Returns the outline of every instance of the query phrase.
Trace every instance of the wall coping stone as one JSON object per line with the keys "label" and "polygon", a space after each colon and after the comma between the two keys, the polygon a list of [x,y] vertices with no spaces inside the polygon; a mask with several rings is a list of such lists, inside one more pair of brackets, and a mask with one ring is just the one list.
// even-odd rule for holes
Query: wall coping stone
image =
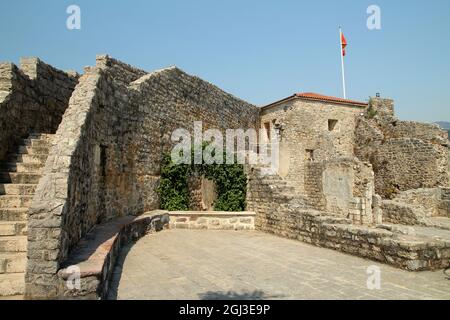
{"label": "wall coping stone", "polygon": [[[70,254],[68,259],[63,263],[63,267],[58,272],[60,283],[59,298],[76,298],[82,296],[89,298],[100,299],[106,297],[108,289],[108,283],[114,269],[115,262],[122,246],[131,241],[135,241],[143,236],[153,230],[158,231],[162,230],[165,224],[169,222],[167,211],[155,210],[157,211],[148,212],[140,216],[129,216],[121,217],[103,224],[97,225],[82,239]],[[64,282],[73,276],[73,271],[68,267],[77,266],[80,271],[81,282],[85,279],[96,279],[93,286],[91,280],[87,286],[89,290],[83,289],[83,283],[81,291],[65,289]]]}
{"label": "wall coping stone", "polygon": [[171,216],[193,216],[222,217],[237,217],[256,216],[256,213],[247,211],[243,212],[235,212],[213,211],[170,211],[169,214]]}

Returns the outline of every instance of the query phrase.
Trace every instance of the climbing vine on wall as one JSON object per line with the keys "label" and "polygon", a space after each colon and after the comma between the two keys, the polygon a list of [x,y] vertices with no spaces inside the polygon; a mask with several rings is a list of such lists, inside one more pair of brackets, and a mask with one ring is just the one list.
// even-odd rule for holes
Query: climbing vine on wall
{"label": "climbing vine on wall", "polygon": [[[163,158],[161,173],[161,180],[157,192],[160,197],[161,208],[166,210],[175,211],[189,210],[189,201],[188,178],[192,175],[197,174],[214,181],[216,185],[218,198],[213,206],[216,211],[245,211],[246,190],[247,180],[244,171],[243,165],[239,164],[194,164],[190,165],[184,164],[175,164],[168,153]],[[224,152],[223,159],[226,159],[226,152]]]}

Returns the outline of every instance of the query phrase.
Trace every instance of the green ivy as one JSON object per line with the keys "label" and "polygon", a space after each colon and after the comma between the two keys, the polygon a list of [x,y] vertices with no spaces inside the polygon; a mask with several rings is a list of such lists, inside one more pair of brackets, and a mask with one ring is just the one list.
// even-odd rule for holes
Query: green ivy
{"label": "green ivy", "polygon": [[[161,180],[157,192],[160,197],[161,208],[165,210],[174,211],[178,211],[189,210],[190,201],[187,181],[190,176],[194,175],[201,175],[214,181],[216,185],[218,197],[214,205],[215,211],[244,211],[246,206],[245,200],[246,194],[247,180],[244,171],[243,165],[237,164],[214,164],[210,165],[206,164],[195,165],[177,164],[172,162],[170,155],[165,155],[163,159],[161,173]],[[226,159],[226,152],[224,152],[223,159]]]}
{"label": "green ivy", "polygon": [[161,208],[165,210],[175,211],[189,210],[189,195],[188,191],[187,178],[190,171],[188,165],[177,165],[172,162],[170,155],[165,155],[162,162],[161,177],[160,183],[157,189],[160,198]]}

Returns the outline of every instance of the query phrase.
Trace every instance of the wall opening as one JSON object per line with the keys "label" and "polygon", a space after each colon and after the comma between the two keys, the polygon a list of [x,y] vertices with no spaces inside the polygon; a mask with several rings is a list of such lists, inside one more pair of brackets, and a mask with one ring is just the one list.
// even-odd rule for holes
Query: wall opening
{"label": "wall opening", "polygon": [[330,131],[334,131],[338,122],[338,120],[333,119],[329,119],[328,122],[328,130]]}
{"label": "wall opening", "polygon": [[314,160],[314,150],[310,149],[306,149],[305,152],[305,160],[309,162],[313,162]]}
{"label": "wall opening", "polygon": [[266,132],[266,135],[269,142],[271,140],[270,129],[270,122],[265,122],[264,124],[264,128]]}
{"label": "wall opening", "polygon": [[106,168],[107,156],[107,152],[106,154],[107,147],[103,145],[101,145],[100,148],[100,172],[102,177],[106,177]]}

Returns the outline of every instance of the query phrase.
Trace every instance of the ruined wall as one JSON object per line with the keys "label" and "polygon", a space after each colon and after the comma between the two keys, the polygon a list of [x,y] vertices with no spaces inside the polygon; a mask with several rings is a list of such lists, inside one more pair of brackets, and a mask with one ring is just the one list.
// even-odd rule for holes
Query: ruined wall
{"label": "ruined wall", "polygon": [[356,138],[355,155],[361,160],[370,162],[373,166],[375,173],[375,181],[376,193],[386,198],[391,198],[401,191],[420,188],[430,188],[448,185],[449,179],[447,170],[448,158],[448,133],[436,125],[419,123],[407,121],[400,121],[393,116],[393,101],[388,99],[371,98],[366,116],[359,118],[356,130]]}
{"label": "ruined wall", "polygon": [[397,267],[413,271],[436,269],[444,268],[449,265],[450,249],[445,245],[445,241],[436,240],[436,244],[430,244],[419,241],[415,238],[403,236],[387,230],[365,226],[356,225],[349,219],[333,215],[327,212],[309,209],[293,200],[283,199],[265,178],[259,175],[257,171],[251,171],[249,175],[249,183],[247,195],[248,210],[256,211],[255,229],[280,236],[301,241],[321,247],[329,248],[354,255],[390,264]]}
{"label": "ruined wall", "polygon": [[396,223],[410,225],[432,225],[436,223],[436,221],[432,221],[428,218],[439,217],[450,217],[450,188],[431,188],[429,189],[415,189],[401,192],[392,200],[384,200],[382,204],[383,208],[383,218],[385,222],[392,223]]}
{"label": "ruined wall", "polygon": [[62,116],[68,105],[68,101],[77,82],[78,75],[74,73],[67,73],[56,69],[35,58],[22,58],[20,65],[20,69],[12,63],[0,63],[0,161],[10,148],[30,132],[45,133],[54,133],[61,121]]}
{"label": "ruined wall", "polygon": [[316,162],[311,162],[307,164],[305,181],[305,191],[310,205],[315,209],[332,213],[350,219],[357,224],[374,224],[375,222],[372,212],[372,199],[374,192],[374,177],[372,169],[369,164],[361,162],[354,158],[341,158],[333,160]]}
{"label": "ruined wall", "polygon": [[[305,192],[304,183],[307,163],[311,161],[322,161],[342,157],[353,157],[356,121],[357,116],[364,112],[364,108],[360,107],[296,99],[261,110],[261,127],[268,123],[272,127],[280,127],[280,166],[282,171],[286,171],[284,178],[294,183],[299,193]],[[329,119],[338,121],[330,131],[329,127]]]}
{"label": "ruined wall", "polygon": [[96,68],[88,68],[76,87],[57,133],[31,208],[29,227],[28,264],[26,278],[26,295],[30,297],[53,297],[57,295],[57,281],[56,272],[71,250],[77,243],[94,225],[122,216],[141,213],[158,207],[158,200],[155,191],[159,177],[162,154],[172,148],[171,135],[175,128],[191,129],[194,121],[204,121],[204,127],[231,128],[255,127],[259,116],[257,108],[224,92],[216,87],[196,77],[189,76],[177,68],[170,68],[148,74],[106,56],[98,56]]}

